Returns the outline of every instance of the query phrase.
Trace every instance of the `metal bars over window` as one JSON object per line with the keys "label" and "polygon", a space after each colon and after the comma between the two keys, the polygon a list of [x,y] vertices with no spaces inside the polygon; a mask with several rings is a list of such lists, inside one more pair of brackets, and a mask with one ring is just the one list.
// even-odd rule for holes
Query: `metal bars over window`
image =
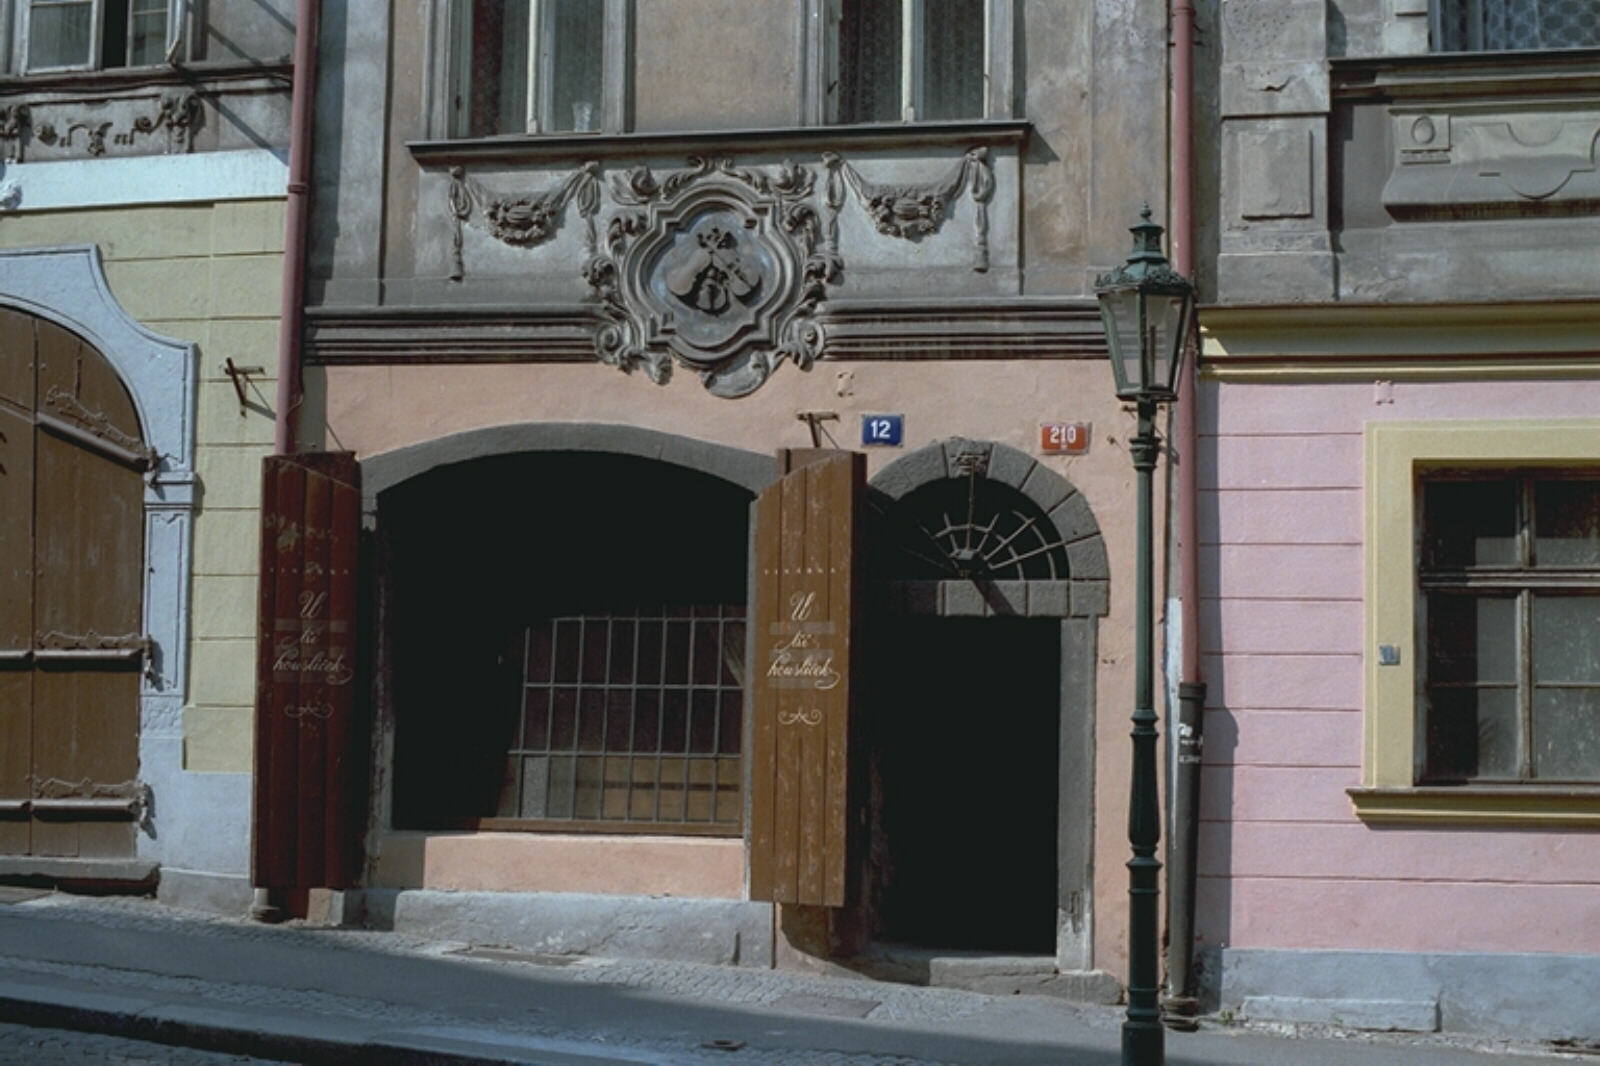
{"label": "metal bars over window", "polygon": [[742,823],[742,745],[745,608],[741,605],[696,605],[604,615],[561,616],[529,626],[523,633],[521,711],[507,757],[496,818],[533,823],[566,823],[569,828],[637,829],[736,835]]}
{"label": "metal bars over window", "polygon": [[1600,46],[1600,3],[1595,0],[1436,0],[1432,12],[1434,50],[1446,52],[1470,51],[1544,50]]}
{"label": "metal bars over window", "polygon": [[1421,570],[1419,576],[1419,639],[1425,652],[1418,680],[1422,715],[1418,775],[1422,783],[1507,782],[1600,782],[1600,476],[1538,472],[1431,476],[1422,483]]}

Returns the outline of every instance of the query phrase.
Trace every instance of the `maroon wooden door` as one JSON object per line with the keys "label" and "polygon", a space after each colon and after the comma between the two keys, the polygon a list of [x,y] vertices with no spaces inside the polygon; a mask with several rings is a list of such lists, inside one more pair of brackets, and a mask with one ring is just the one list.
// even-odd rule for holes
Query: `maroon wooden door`
{"label": "maroon wooden door", "polygon": [[852,852],[851,813],[858,800],[852,787],[851,693],[859,591],[858,531],[865,483],[865,457],[857,453],[794,452],[783,454],[784,476],[760,495],[755,505],[755,582],[749,630],[753,651],[751,772],[750,877],[752,899],[836,907],[845,906]]}
{"label": "maroon wooden door", "polygon": [[65,329],[25,313],[0,309],[0,853],[74,857],[121,857],[133,854],[141,790],[138,781],[139,671],[150,648],[142,629],[143,485],[141,474],[152,463],[130,395],[105,357]]}
{"label": "maroon wooden door", "polygon": [[354,882],[364,808],[365,732],[357,728],[355,631],[360,503],[359,464],[351,452],[271,456],[264,461],[263,480],[252,866],[253,884],[272,888],[347,887]]}

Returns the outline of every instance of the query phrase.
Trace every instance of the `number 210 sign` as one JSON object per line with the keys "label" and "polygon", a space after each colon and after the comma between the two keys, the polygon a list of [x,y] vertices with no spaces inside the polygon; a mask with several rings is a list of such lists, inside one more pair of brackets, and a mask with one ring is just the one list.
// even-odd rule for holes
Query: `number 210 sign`
{"label": "number 210 sign", "polygon": [[1081,422],[1049,422],[1040,424],[1039,451],[1048,454],[1081,454],[1087,452],[1089,444],[1089,424]]}

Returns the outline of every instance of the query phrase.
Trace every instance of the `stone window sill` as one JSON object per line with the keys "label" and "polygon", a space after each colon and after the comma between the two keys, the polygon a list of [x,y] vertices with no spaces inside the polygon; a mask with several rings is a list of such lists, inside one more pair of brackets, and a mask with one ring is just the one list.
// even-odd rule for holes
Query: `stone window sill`
{"label": "stone window sill", "polygon": [[1410,788],[1352,788],[1347,790],[1359,819],[1369,824],[1429,824],[1562,827],[1600,827],[1600,786],[1425,786]]}

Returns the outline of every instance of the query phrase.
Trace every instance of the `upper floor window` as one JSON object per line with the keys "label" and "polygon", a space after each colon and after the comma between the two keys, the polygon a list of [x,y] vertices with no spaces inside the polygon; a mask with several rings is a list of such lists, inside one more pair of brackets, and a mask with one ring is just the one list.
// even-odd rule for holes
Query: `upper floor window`
{"label": "upper floor window", "polygon": [[955,120],[986,117],[989,80],[991,0],[832,0],[831,20],[836,28],[832,61],[834,77],[829,79],[830,119],[843,123]]}
{"label": "upper floor window", "polygon": [[23,30],[25,69],[29,73],[159,65],[175,53],[180,36],[184,4],[179,0],[25,0]]}
{"label": "upper floor window", "polygon": [[1593,0],[1437,0],[1434,10],[1434,38],[1436,51],[1543,50],[1600,46],[1600,4]]}
{"label": "upper floor window", "polygon": [[455,53],[452,72],[450,130],[455,137],[521,133],[590,132],[608,128],[605,95],[607,0],[462,0],[453,7]]}

